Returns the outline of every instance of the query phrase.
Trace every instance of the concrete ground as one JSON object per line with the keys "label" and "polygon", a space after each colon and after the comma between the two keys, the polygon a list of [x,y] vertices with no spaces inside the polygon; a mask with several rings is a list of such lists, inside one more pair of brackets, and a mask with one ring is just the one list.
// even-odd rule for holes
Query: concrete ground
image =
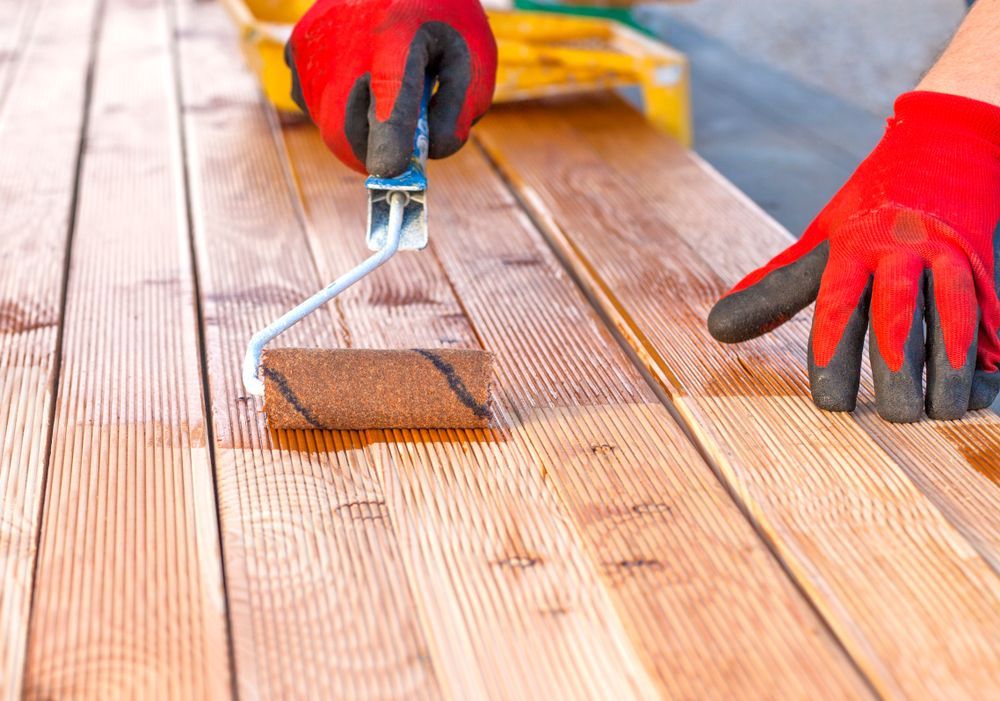
{"label": "concrete ground", "polygon": [[692,3],[667,8],[667,15],[684,21],[726,44],[736,52],[783,70],[808,85],[826,90],[844,99],[881,115],[890,110],[894,96],[912,87],[937,56],[966,13],[966,0],[763,0],[698,0]]}
{"label": "concrete ground", "polygon": [[[697,151],[795,235],[799,235],[879,140],[896,94],[912,89],[936,58],[967,11],[963,0],[699,0],[689,5],[639,9],[643,21],[674,46],[686,52],[691,62]],[[992,409],[1000,413],[1000,397]]]}
{"label": "concrete ground", "polygon": [[795,234],[800,233],[877,142],[896,95],[912,88],[939,53],[965,14],[965,0],[698,0],[690,4],[639,7],[637,16],[667,41],[687,53],[692,63],[696,150]]}

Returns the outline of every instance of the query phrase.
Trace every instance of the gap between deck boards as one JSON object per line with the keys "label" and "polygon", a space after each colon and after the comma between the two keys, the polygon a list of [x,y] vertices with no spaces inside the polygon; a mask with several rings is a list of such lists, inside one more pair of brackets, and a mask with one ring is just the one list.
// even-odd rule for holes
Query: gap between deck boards
{"label": "gap between deck boards", "polygon": [[[485,148],[478,142],[469,146],[484,153],[493,170],[555,257],[633,365],[640,373],[690,443],[701,456],[782,570],[809,605],[865,681],[872,683],[817,606],[813,598],[777,550],[773,539],[753,516],[723,474],[717,460],[703,439],[698,437],[696,426],[664,391],[662,385],[653,376],[633,345],[625,337],[603,307],[592,288],[577,274],[572,263],[554,242],[532,207],[526,202]],[[189,170],[186,127],[182,107],[179,123],[184,174],[183,182],[198,325],[197,335],[207,435],[219,532],[223,533],[219,507],[220,495],[213,413],[205,322],[197,246],[194,241],[193,211]],[[105,11],[106,0],[99,0],[98,15],[94,25],[88,64],[83,124],[76,161],[76,173],[71,200],[71,215],[63,263],[56,350],[53,368],[53,398],[58,395],[73,237],[77,221],[77,208],[84,152],[89,125],[93,92],[94,68]],[[179,106],[183,104],[181,84],[182,62],[179,56],[177,10],[177,0],[165,0],[173,38],[170,43],[176,101]],[[41,521],[50,466],[56,407],[54,400],[48,406],[48,420],[39,515]],[[230,664],[235,681],[235,648],[231,614],[227,605],[226,619]],[[294,192],[287,155],[283,160],[291,199],[296,205],[296,215],[302,219],[300,198]],[[472,329],[476,329],[444,266],[437,259],[436,264],[452,288],[455,297]],[[223,568],[223,585],[227,586],[224,548],[220,546]],[[40,525],[36,534],[36,553],[42,533]],[[577,264],[586,265],[586,258],[580,253]],[[31,611],[33,612],[35,583],[33,577]],[[273,111],[266,107],[270,119],[274,119]],[[36,555],[34,567],[37,572],[39,559]],[[229,602],[228,586],[224,593]],[[234,684],[234,696],[239,684]]]}
{"label": "gap between deck boards", "polygon": [[[46,416],[46,424],[37,511],[35,518],[34,544],[27,612],[22,640],[23,650],[20,672],[9,688],[11,698],[22,693],[29,663],[30,623],[34,617],[44,520],[55,436],[57,403],[62,374],[62,365],[73,241],[77,227],[84,158],[94,93],[96,65],[107,0],[97,0],[90,28],[81,109],[80,127],[73,159],[73,180],[69,202],[60,277],[56,338],[52,358]],[[38,1],[29,30],[18,44],[22,51],[28,42],[44,3]],[[16,65],[10,72],[4,94],[0,102],[0,116],[10,98],[7,93],[15,80],[17,69]]]}
{"label": "gap between deck boards", "polygon": [[[627,339],[601,303],[594,289],[581,278],[577,270],[561,248],[553,242],[544,225],[538,219],[537,214],[483,144],[478,141],[474,135],[467,146],[478,149],[509,193],[513,197],[571,280],[588,302],[629,360],[634,366],[705,463],[709,466],[713,475],[768,551],[773,559],[816,616],[826,631],[835,642],[874,696],[880,696],[865,670],[841,639],[800,579],[779,551],[774,538],[752,514],[746,502],[736,493],[733,485],[725,478],[718,460],[695,431],[696,425],[687,419],[664,389],[662,383],[656,379],[640,356],[637,348]],[[587,258],[576,250],[576,263],[589,268]],[[602,280],[595,270],[591,278],[596,281]],[[608,299],[615,299],[610,293]]]}
{"label": "gap between deck boards", "polygon": [[184,208],[184,219],[188,237],[190,272],[194,297],[194,312],[197,325],[196,339],[198,350],[198,360],[201,377],[204,426],[212,482],[216,524],[216,531],[219,535],[218,547],[222,590],[225,606],[225,623],[228,652],[229,677],[232,681],[231,698],[235,701],[239,700],[239,687],[236,663],[235,637],[230,606],[230,586],[228,570],[226,566],[226,550],[223,545],[223,525],[220,515],[220,497],[217,448],[212,408],[211,384],[208,380],[209,368],[202,283],[198,263],[198,252],[195,240],[187,123],[184,117],[184,106],[182,78],[183,64],[181,56],[179,37],[181,24],[178,3],[182,0],[165,0],[167,20],[171,37],[169,43],[173,95],[177,109],[177,126],[181,165]]}
{"label": "gap between deck boards", "polygon": [[[672,377],[673,370],[679,370],[682,374],[691,375],[691,370],[685,370],[683,360],[677,368],[677,357],[669,361],[659,358],[656,345],[643,336],[643,325],[623,306],[625,302],[619,299],[619,295],[614,291],[609,289],[603,273],[593,269],[600,262],[599,258],[590,259],[589,255],[599,255],[593,245],[589,246],[589,252],[585,252],[572,240],[571,231],[560,231],[560,225],[552,218],[556,215],[553,211],[551,198],[560,194],[564,196],[575,188],[561,189],[554,184],[550,190],[546,184],[545,173],[541,170],[544,156],[534,153],[534,158],[526,158],[525,154],[530,151],[530,140],[520,139],[520,162],[516,164],[518,147],[511,146],[512,153],[505,153],[503,137],[505,133],[499,124],[503,124],[509,129],[527,128],[507,113],[505,124],[503,118],[497,117],[498,124],[486,127],[489,138],[484,141],[479,138],[488,155],[491,150],[499,153],[495,158],[491,158],[494,168],[509,175],[503,179],[508,187],[514,189],[519,201],[532,218],[536,227],[541,230],[543,238],[557,252],[561,248],[569,252],[559,258],[563,265],[577,266],[579,275],[574,275],[574,279],[584,287],[592,304],[596,304],[611,329],[621,328],[631,340],[629,344],[637,352],[630,355],[632,360],[650,364],[660,376],[658,383],[677,391],[678,397],[676,401],[668,396],[667,399],[684,418],[682,422],[687,428],[697,436],[695,443],[706,457],[718,477],[735,488],[743,489],[746,485],[738,471],[734,474],[722,474],[722,464],[719,460],[728,460],[726,469],[732,473],[733,455],[727,458],[720,453],[719,436],[711,437],[705,431],[710,425],[710,417],[699,414],[698,403],[698,384],[705,381],[704,375],[699,375],[697,368],[692,376],[683,377],[684,382]],[[928,494],[927,485],[921,484],[912,473],[902,467],[906,464],[876,439],[879,427],[862,426],[860,420],[856,426],[849,417],[846,424],[854,427],[852,435],[857,434],[857,439],[866,441],[863,450],[871,451],[873,458],[878,457],[876,461],[899,468],[897,478],[903,479],[908,486],[920,499],[919,504],[913,502],[917,510],[913,515],[917,516],[920,509],[927,508],[935,515],[929,520],[932,526],[936,518],[948,526],[938,537],[945,539],[959,536],[963,542],[959,552],[950,553],[953,559],[920,561],[920,565],[926,571],[926,564],[932,571],[937,570],[947,562],[956,562],[955,558],[969,549],[970,542],[969,533],[955,523],[954,514],[947,513],[943,510],[942,505],[935,496],[933,487]],[[863,636],[859,640],[856,633],[850,630],[851,617],[844,618],[846,613],[835,608],[831,611],[830,605],[836,607],[838,603],[837,594],[830,598],[829,591],[825,594],[809,589],[813,594],[807,597],[817,606],[821,605],[826,612],[823,619],[827,625],[834,627],[834,621],[828,616],[832,615],[838,624],[835,628],[841,632],[836,636],[841,643],[847,645],[849,640],[841,636],[846,632],[853,641],[849,644],[856,654],[860,650],[863,657],[867,658],[867,665],[863,665],[868,672],[873,672],[872,663],[878,671],[878,656],[872,657],[870,651],[865,651],[865,640]],[[782,541],[784,554],[777,556],[787,571],[792,572],[797,568],[797,574],[792,577],[800,586],[816,587],[817,573],[810,575],[807,570],[803,570],[803,564],[809,565],[811,561],[795,550],[794,545],[789,551],[789,543]],[[718,191],[714,193],[716,201],[723,197],[731,197],[733,202],[742,206],[747,205],[746,197],[735,191],[729,183],[722,180],[708,167],[706,176],[717,181]],[[772,531],[778,525],[788,527],[784,520],[790,515],[780,511],[775,513],[766,512],[763,517]],[[875,677],[881,677],[884,686],[880,686],[881,691],[892,694],[894,683],[892,675],[876,673]],[[570,159],[568,163],[587,164],[592,162],[586,159],[591,156],[598,157],[584,147],[580,147],[590,155],[585,158],[582,150],[575,159]],[[980,636],[979,641],[982,642],[982,637],[988,627],[980,624],[971,625],[970,634]],[[748,208],[744,207],[744,213],[751,220],[762,213],[751,203]],[[969,562],[969,565],[974,573],[981,578],[985,576],[984,568],[977,566],[984,563]],[[758,532],[768,532],[768,528],[754,516],[751,520],[758,528]],[[587,238],[588,234],[592,237],[598,235],[595,231],[589,230],[581,235],[585,241],[596,241],[601,239]],[[614,177],[614,168],[609,168],[607,173],[600,169],[600,175],[595,174],[595,179],[601,176]],[[538,117],[541,111],[536,107],[535,112],[524,116],[521,120],[529,120],[525,124],[530,123],[531,116]],[[758,228],[769,231],[769,235],[774,233],[773,226],[769,229],[766,221],[761,221]],[[985,591],[978,598],[978,605],[982,606],[989,599]],[[859,456],[855,456],[850,459],[851,465],[856,469],[860,467]],[[760,507],[759,497],[751,497],[751,502],[758,508]],[[874,494],[866,494],[863,487],[859,496],[863,498],[871,498]],[[690,399],[687,393],[689,380],[694,393]],[[658,339],[661,351],[666,340],[662,336]],[[770,538],[763,539],[773,548],[775,541]],[[737,503],[743,502],[747,495],[738,495]],[[808,398],[804,395],[795,402],[808,402]],[[699,161],[695,156],[689,165],[699,165]],[[647,305],[642,311],[649,315],[652,308]],[[841,594],[849,595],[852,589],[848,586]],[[650,353],[650,359],[640,357],[643,352]],[[702,258],[699,263],[703,268],[708,261]],[[705,407],[713,406],[710,395]],[[616,245],[624,245],[620,239],[613,239]],[[794,560],[794,564],[785,560],[786,555]],[[697,307],[705,302],[699,296]],[[900,449],[905,455],[906,449],[905,443]],[[886,543],[900,540],[890,537]],[[614,266],[609,263],[608,270],[615,270]],[[854,658],[855,663],[861,665],[859,658]],[[532,160],[536,161],[534,168],[529,164]],[[701,255],[689,251],[687,255]],[[950,598],[944,595],[942,603]],[[526,201],[524,197],[531,197],[532,201]],[[572,133],[565,137],[572,140]],[[797,398],[802,393],[797,391],[795,393]],[[910,547],[916,546],[916,542],[911,542]],[[513,159],[509,163],[507,159],[508,155]],[[987,579],[981,579],[986,587]],[[558,125],[554,125],[551,129],[558,129]],[[521,176],[525,176],[525,182],[521,181]],[[988,558],[982,557],[989,565]],[[695,292],[705,292],[700,288]],[[654,247],[651,252],[660,250]],[[685,245],[682,237],[680,244]],[[648,161],[643,167],[649,167]],[[686,223],[678,226],[690,226]],[[766,408],[766,403],[759,405]],[[875,631],[880,628],[876,624]],[[500,163],[497,158],[503,158]],[[702,162],[699,167],[705,167]],[[613,218],[613,212],[608,218]],[[706,250],[712,250],[710,245]],[[795,362],[801,362],[797,357]],[[929,612],[923,611],[924,616]],[[729,493],[735,495],[734,490]],[[877,481],[871,484],[876,486]],[[848,627],[845,632],[845,623]],[[667,152],[672,150],[664,148]],[[538,201],[533,201],[536,196]],[[636,235],[634,230],[631,235]],[[678,157],[674,160],[682,160]],[[951,529],[955,529],[953,535]],[[882,549],[886,549],[884,543]],[[978,680],[982,683],[982,677]],[[564,123],[563,128],[568,126]],[[633,226],[637,223],[632,221]],[[938,599],[942,598],[939,594]]]}

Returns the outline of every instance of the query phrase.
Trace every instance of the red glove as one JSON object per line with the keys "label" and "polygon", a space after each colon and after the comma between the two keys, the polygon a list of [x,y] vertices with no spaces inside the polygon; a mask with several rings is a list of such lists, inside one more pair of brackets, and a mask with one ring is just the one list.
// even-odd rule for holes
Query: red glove
{"label": "red glove", "polygon": [[1000,172],[1000,107],[957,96],[919,91],[900,96],[883,139],[798,242],[742,281],[712,309],[708,326],[718,341],[739,342],[767,332],[786,321],[818,297],[809,353],[812,398],[821,409],[852,411],[856,403],[864,338],[871,317],[870,353],[879,414],[892,422],[918,421],[925,405],[921,371],[927,369],[926,413],[932,418],[953,419],[991,404],[1000,390]]}
{"label": "red glove", "polygon": [[318,126],[327,145],[344,162],[356,170],[393,178],[408,167],[427,75],[440,81],[429,107],[430,158],[443,158],[456,152],[468,138],[471,125],[490,108],[496,79],[497,47],[479,0],[319,0],[297,25],[285,53],[294,76],[293,97]]}

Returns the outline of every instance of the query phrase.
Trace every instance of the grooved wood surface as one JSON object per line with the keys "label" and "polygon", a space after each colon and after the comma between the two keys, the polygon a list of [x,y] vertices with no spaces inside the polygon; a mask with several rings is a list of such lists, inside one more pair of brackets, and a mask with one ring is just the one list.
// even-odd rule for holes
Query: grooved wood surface
{"label": "grooved wood surface", "polygon": [[16,71],[32,41],[32,34],[39,11],[45,3],[26,0],[8,0],[0,5],[0,109],[10,94]]}
{"label": "grooved wood surface", "polygon": [[[18,99],[6,100],[0,92],[0,285],[0,700],[21,698],[35,555],[55,375],[63,264],[72,216],[72,202],[86,95],[85,82],[91,53],[90,30],[96,19],[97,0],[50,0],[37,6],[37,30],[29,36],[21,19],[29,3],[3,3],[0,17],[0,85],[6,94],[15,93]],[[14,78],[13,63],[22,66]]]}
{"label": "grooved wood surface", "polygon": [[620,101],[611,97],[495,111],[478,132],[482,143],[582,281],[672,399],[674,405],[725,480],[879,692],[900,697],[987,698],[1000,694],[995,651],[1000,635],[1000,584],[992,565],[996,514],[986,510],[999,496],[984,464],[996,460],[998,416],[986,411],[959,423],[892,427],[874,417],[869,382],[856,416],[822,413],[809,402],[804,360],[810,315],[804,314],[772,335],[740,347],[724,347],[710,339],[703,322],[713,302],[737,279],[790,241],[779,228],[700,161],[654,131]]}
{"label": "grooved wood surface", "polygon": [[[473,641],[469,660],[454,653],[440,655],[451,679],[475,669],[497,681],[466,687],[460,697],[543,698],[547,696],[622,698],[648,694],[645,688],[625,685],[614,665],[614,640],[604,643],[597,633],[611,624],[601,598],[606,595],[623,623],[628,656],[639,659],[661,692],[671,698],[724,698],[740,694],[808,699],[828,688],[841,697],[867,697],[867,691],[713,476],[561,268],[484,157],[469,149],[433,168],[432,243],[427,253],[402,255],[341,298],[337,308],[351,338],[378,345],[484,345],[497,353],[497,394],[502,430],[492,441],[475,440],[464,451],[462,433],[426,434],[422,448],[396,442],[379,445],[389,513],[405,543],[413,532],[430,535],[404,551],[421,607],[428,607],[428,635],[444,650],[449,639]],[[356,197],[356,177],[325,153],[315,129],[290,126],[283,133],[317,259],[332,267],[327,277],[364,256],[364,198]],[[440,572],[451,572],[455,602],[448,601]],[[740,588],[716,588],[720,581],[742,582]],[[562,669],[567,676],[551,677],[547,669]]]}
{"label": "grooved wood surface", "polygon": [[803,367],[806,315],[767,339],[733,350],[709,341],[702,321],[713,300],[733,279],[785,243],[785,234],[715,174],[612,97],[500,108],[477,129],[479,143],[430,168],[431,248],[399,257],[282,337],[276,348],[485,349],[497,355],[496,422],[488,431],[268,431],[260,400],[246,396],[239,373],[251,334],[366,256],[364,183],[327,153],[314,126],[282,122],[263,99],[238,47],[238,32],[216,0],[11,0],[0,3],[0,670],[0,699],[930,699],[998,696],[997,416],[983,414],[960,423],[891,427],[876,419],[868,392],[856,417],[821,414],[808,403]]}
{"label": "grooved wood surface", "polygon": [[229,694],[228,646],[211,465],[207,445],[177,108],[170,47],[171,28],[164,0],[107,0],[99,39],[68,280],[60,378],[38,558],[24,690],[27,699],[218,699]]}
{"label": "grooved wood surface", "polygon": [[[402,564],[396,532],[385,512],[385,496],[366,446],[371,438],[358,433],[304,432],[269,433],[259,401],[246,396],[239,376],[246,343],[255,331],[327,283],[318,276],[285,176],[283,156],[272,137],[270,117],[237,48],[235,29],[219,4],[179,1],[179,45],[195,250],[201,290],[207,369],[215,443],[217,487],[238,693],[246,699],[324,699],[328,698],[415,699],[440,697],[441,687]],[[325,307],[282,338],[299,347],[337,347],[340,341],[332,313]]]}

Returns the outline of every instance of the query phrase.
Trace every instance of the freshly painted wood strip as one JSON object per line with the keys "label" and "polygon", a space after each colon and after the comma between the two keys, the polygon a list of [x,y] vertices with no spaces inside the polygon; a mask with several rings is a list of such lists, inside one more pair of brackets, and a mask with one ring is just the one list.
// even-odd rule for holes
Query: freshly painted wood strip
{"label": "freshly painted wood strip", "polygon": [[[958,503],[974,494],[925,496],[907,473],[919,464],[925,475],[938,466],[931,456],[910,454],[902,442],[887,453],[859,423],[874,433],[870,396],[866,397],[858,417],[821,413],[809,402],[802,363],[809,318],[805,315],[765,339],[737,348],[722,347],[709,338],[703,322],[712,303],[737,277],[787,242],[780,229],[690,154],[655,132],[618,99],[595,99],[496,111],[479,130],[479,137],[556,247],[672,398],[674,404],[722,475],[877,689],[885,696],[904,698],[990,698],[1000,693],[996,647],[1000,639],[1000,586],[993,571],[936,507],[945,497]],[[985,482],[969,468],[965,489]],[[971,517],[961,527],[975,529],[980,523]],[[927,424],[912,431],[939,430]]]}
{"label": "freshly painted wood strip", "polygon": [[107,0],[95,67],[95,82],[84,154],[66,302],[62,364],[41,533],[24,692],[28,699],[221,699],[230,696],[230,669],[216,512],[205,421],[179,125],[170,45],[171,29],[164,0]]}
{"label": "freshly painted wood strip", "polygon": [[[52,0],[38,5],[38,30],[19,46],[21,68],[8,87],[19,97],[6,103],[0,111],[0,310],[0,699],[21,699],[29,613],[52,402],[66,243],[70,228],[80,140],[87,95],[86,78],[91,55],[91,29],[96,18],[97,0]],[[10,3],[4,8],[24,10],[24,4]]]}
{"label": "freshly painted wood strip", "polygon": [[[223,546],[240,699],[433,699],[442,693],[402,565],[397,541],[362,433],[268,432],[259,401],[246,396],[239,375],[247,341],[255,331],[325,284],[319,277],[291,198],[282,161],[253,77],[244,66],[234,27],[218,3],[179,2],[183,95],[196,256],[201,288]],[[281,342],[303,347],[336,347],[340,340],[333,316],[325,308],[291,331]]]}
{"label": "freshly painted wood strip", "polygon": [[[432,696],[440,693],[435,670],[445,656],[465,655],[471,644],[434,649],[424,642],[422,629],[437,622],[421,618],[411,603],[407,577],[397,570],[399,556],[380,480],[373,479],[372,459],[380,455],[365,444],[382,440],[381,434],[267,433],[258,406],[242,399],[238,372],[245,344],[253,330],[322,284],[291,206],[284,170],[270,135],[260,140],[269,111],[261,106],[252,78],[244,72],[228,20],[208,5],[185,5],[182,50],[192,69],[185,72],[196,233],[204,295],[209,360],[218,445],[222,515],[226,535],[225,549],[240,687],[243,694],[312,698],[353,696],[370,698]],[[344,340],[325,312],[307,320],[281,343],[334,347]],[[458,698],[475,684],[493,685],[472,665],[462,674],[475,680],[440,678],[447,691]],[[552,546],[581,562],[581,551],[570,538]],[[596,660],[597,669],[621,669],[623,657],[612,649],[612,661]],[[580,614],[595,639],[607,640],[605,628]],[[601,678],[590,675],[611,694],[622,674]],[[206,71],[232,78],[204,84],[195,79]],[[586,598],[600,597],[599,589],[592,582],[580,587]],[[590,656],[604,648],[593,643],[586,651]],[[553,620],[546,625],[555,632],[564,624]],[[554,584],[569,589],[578,579]],[[613,614],[603,599],[602,610]],[[519,678],[522,688],[532,680]]]}
{"label": "freshly painted wood strip", "polygon": [[[617,645],[631,649],[667,698],[816,697],[828,690],[836,697],[867,697],[867,687],[697,453],[568,278],[483,156],[471,148],[431,168],[430,213],[432,247],[424,253],[404,253],[340,298],[336,306],[353,343],[382,347],[484,346],[498,354],[500,427],[493,437],[479,433],[392,433],[393,440],[371,445],[386,493],[387,508],[404,544],[403,554],[444,682],[462,698],[629,697],[651,693],[636,671],[617,669],[609,654]],[[329,278],[364,256],[365,198],[361,180],[328,155],[314,127],[286,127],[283,133],[317,259]],[[608,615],[602,597],[607,596],[621,622]],[[587,557],[575,552],[578,539]]]}

